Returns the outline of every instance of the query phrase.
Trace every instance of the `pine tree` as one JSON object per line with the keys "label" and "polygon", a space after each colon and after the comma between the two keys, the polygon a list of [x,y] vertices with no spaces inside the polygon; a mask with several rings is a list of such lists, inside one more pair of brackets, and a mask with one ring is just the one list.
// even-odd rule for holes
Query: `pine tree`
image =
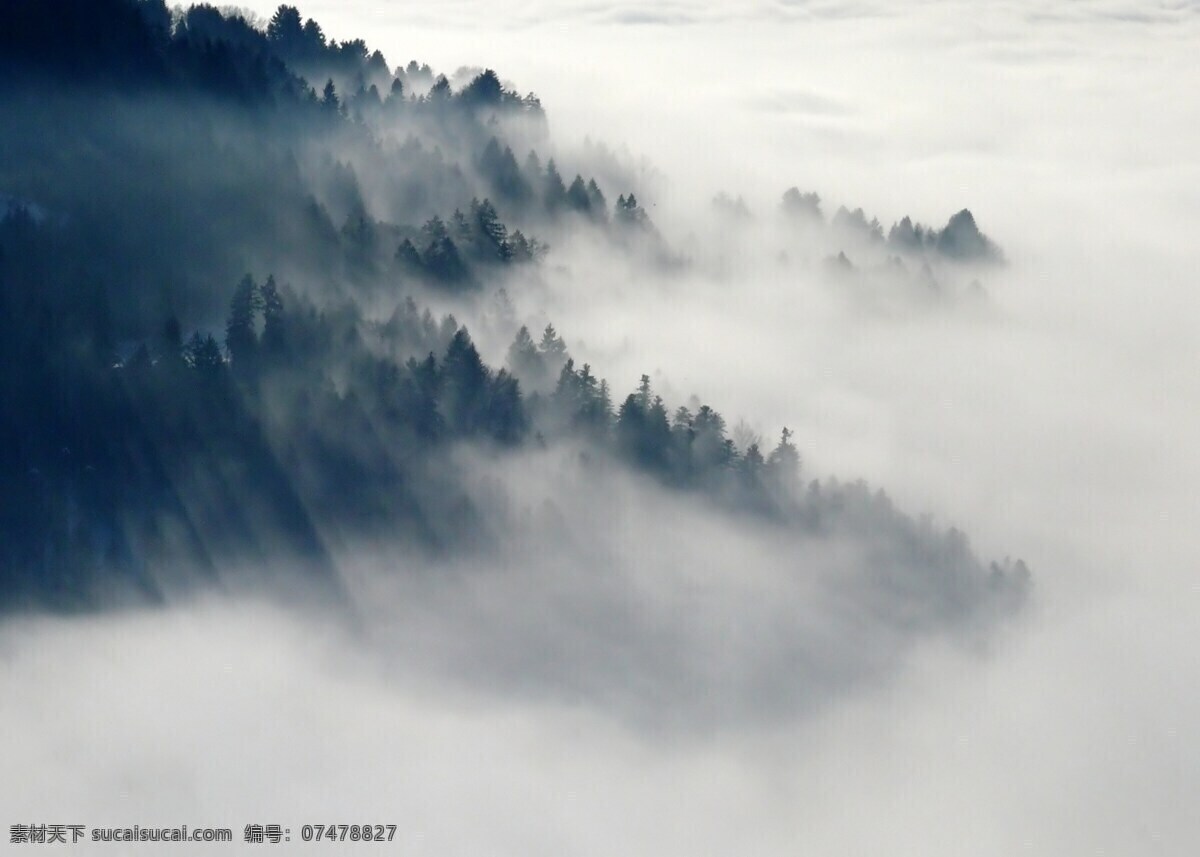
{"label": "pine tree", "polygon": [[528,384],[535,387],[540,386],[544,379],[544,367],[543,358],[532,338],[527,327],[522,325],[507,352],[507,365],[514,374],[521,378],[525,379]]}
{"label": "pine tree", "polygon": [[566,200],[570,208],[585,214],[590,214],[591,204],[591,198],[581,176],[577,174],[566,193]]}
{"label": "pine tree", "polygon": [[261,339],[261,349],[266,355],[277,356],[283,352],[285,343],[284,326],[284,308],[274,276],[270,275],[260,290],[260,294],[263,316],[263,329]]}
{"label": "pine tree", "polygon": [[321,104],[328,112],[337,112],[341,106],[336,91],[336,87],[330,77],[324,87]]}
{"label": "pine tree", "polygon": [[[456,208],[452,215],[449,227],[457,244],[461,247],[470,248],[477,243],[476,236],[471,223],[460,209]],[[478,206],[478,200],[473,199],[471,203],[472,213]]]}
{"label": "pine tree", "polygon": [[433,243],[449,236],[449,232],[444,221],[436,214],[422,225],[421,230],[423,236],[426,242]]}
{"label": "pine tree", "polygon": [[458,330],[451,340],[441,366],[442,388],[440,399],[448,425],[457,433],[464,435],[472,434],[483,425],[488,389],[489,373],[472,341],[465,327]]}
{"label": "pine tree", "polygon": [[626,398],[618,410],[616,425],[616,438],[618,451],[631,461],[637,461],[641,437],[643,433],[645,420],[645,411],[635,394],[631,393]]}
{"label": "pine tree", "polygon": [[519,381],[502,368],[490,383],[486,408],[485,427],[488,435],[501,443],[512,444],[518,442],[526,427],[526,420],[523,408]]}
{"label": "pine tree", "polygon": [[635,195],[631,192],[628,196],[622,195],[618,198],[614,213],[614,217],[617,222],[632,226],[642,227],[648,224],[649,218],[645,211],[639,204]]}
{"label": "pine tree", "polygon": [[780,442],[767,459],[767,468],[778,485],[787,490],[795,489],[800,474],[801,464],[799,453],[791,440],[793,433],[786,427],[782,430]]}
{"label": "pine tree", "polygon": [[573,422],[581,409],[581,400],[579,380],[574,368],[574,361],[568,358],[561,369],[553,395],[553,400],[559,413],[563,415],[568,422]]}
{"label": "pine tree", "polygon": [[541,189],[544,178],[544,174],[540,159],[535,151],[530,150],[526,158],[523,169],[525,179],[532,187]]}
{"label": "pine tree", "polygon": [[531,193],[530,186],[517,163],[511,148],[506,146],[501,150],[499,141],[493,136],[485,147],[480,159],[480,171],[487,179],[499,198],[520,205],[527,203]]}
{"label": "pine tree", "polygon": [[428,93],[426,100],[430,103],[436,105],[448,105],[452,97],[451,87],[447,78],[443,75],[439,75]]}
{"label": "pine tree", "polygon": [[607,204],[605,197],[594,178],[588,181],[587,190],[589,198],[589,210],[593,218],[602,221],[607,220],[608,215]]}
{"label": "pine tree", "polygon": [[488,245],[488,251],[501,261],[507,261],[512,258],[512,251],[508,244],[507,228],[500,220],[495,208],[489,199],[484,199],[482,203],[472,201],[472,212],[474,224],[482,243]]}
{"label": "pine tree", "polygon": [[301,44],[304,34],[300,13],[295,6],[281,5],[272,16],[267,28],[267,36],[270,41],[276,44],[286,52],[293,50]]}
{"label": "pine tree", "polygon": [[327,39],[320,26],[315,20],[309,18],[305,23],[303,32],[304,36],[305,51],[310,54],[317,55],[324,51],[327,45]]}
{"label": "pine tree", "polygon": [[438,409],[441,377],[437,361],[434,355],[431,351],[424,360],[418,361],[411,357],[406,364],[406,377],[401,384],[401,397],[403,410],[409,414],[410,421],[419,437],[428,440],[434,440],[440,437],[445,429],[445,421]]}
{"label": "pine tree", "polygon": [[549,323],[544,330],[538,349],[543,356],[547,371],[556,371],[566,359],[567,347],[562,338],[558,336],[553,325]]}
{"label": "pine tree", "polygon": [[504,92],[501,82],[495,72],[490,69],[486,69],[469,83],[459,94],[459,98],[465,103],[472,106],[497,106],[503,98]]}
{"label": "pine tree", "polygon": [[562,207],[566,201],[566,188],[557,168],[554,159],[550,159],[547,164],[545,176],[543,180],[543,202],[547,211],[553,213]]}
{"label": "pine tree", "polygon": [[231,300],[229,314],[226,325],[226,348],[237,372],[244,374],[252,369],[258,351],[258,337],[256,329],[256,317],[264,304],[258,287],[251,276],[247,274],[239,283]]}
{"label": "pine tree", "polygon": [[593,410],[593,423],[605,432],[609,430],[613,417],[613,406],[610,389],[607,380],[601,379]]}
{"label": "pine tree", "polygon": [[665,470],[668,464],[671,435],[666,408],[660,395],[655,397],[646,413],[644,434],[640,447],[640,457],[644,465],[655,470]]}
{"label": "pine tree", "polygon": [[638,392],[629,394],[619,409],[616,430],[618,451],[639,466],[662,474],[668,471],[672,436],[665,406],[660,396],[651,397],[648,375],[643,375]]}
{"label": "pine tree", "polygon": [[693,422],[693,428],[695,432],[695,440],[693,445],[694,459],[697,467],[702,470],[710,470],[723,468],[731,462],[731,444],[725,436],[725,422],[720,414],[707,405],[701,405]]}
{"label": "pine tree", "polygon": [[640,408],[645,411],[650,407],[652,394],[650,377],[644,373],[640,379],[637,394],[637,401]]}
{"label": "pine tree", "polygon": [[423,262],[419,252],[409,238],[405,238],[398,247],[395,256],[395,260],[401,267],[410,271],[420,271],[423,267]]}
{"label": "pine tree", "polygon": [[199,332],[195,332],[184,347],[186,363],[204,378],[214,378],[220,375],[224,368],[224,361],[222,357],[221,350],[215,338],[210,334],[202,336]]}
{"label": "pine tree", "polygon": [[516,229],[508,238],[507,245],[509,247],[511,260],[516,263],[522,263],[534,261],[534,248],[525,236],[520,229]]}
{"label": "pine tree", "polygon": [[468,285],[471,281],[471,275],[454,242],[447,236],[431,243],[422,254],[425,269],[436,280],[447,285]]}

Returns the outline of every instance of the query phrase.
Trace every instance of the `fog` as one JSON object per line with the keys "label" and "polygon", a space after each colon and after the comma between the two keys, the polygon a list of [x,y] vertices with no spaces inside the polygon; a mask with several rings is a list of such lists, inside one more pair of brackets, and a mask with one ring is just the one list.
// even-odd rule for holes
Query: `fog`
{"label": "fog", "polygon": [[[571,350],[624,395],[644,372],[672,407],[695,395],[772,441],[784,424],[794,430],[807,476],[867,479],[908,512],[963,529],[982,559],[1021,555],[1034,572],[1031,600],[1004,621],[954,609],[914,615],[859,569],[856,540],[811,545],[795,575],[790,537],[629,474],[594,471],[572,448],[526,451],[518,459],[471,464],[487,494],[483,523],[507,533],[500,546],[443,561],[385,544],[345,544],[334,557],[354,613],[350,621],[243,596],[202,595],[168,607],[85,618],[12,620],[0,627],[1,807],[8,822],[224,826],[279,822],[296,831],[302,823],[397,823],[400,854],[457,854],[1193,854],[1199,839],[1190,798],[1200,792],[1200,667],[1195,570],[1200,564],[1200,377],[1196,373],[1200,110],[1195,98],[1200,9],[1193,3],[918,3],[899,9],[862,3],[609,5],[532,3],[501,10],[475,0],[420,10],[356,0],[302,6],[337,38],[365,37],[395,65],[416,58],[441,70],[486,65],[543,99],[561,161],[582,170],[597,139],[659,176],[637,193],[669,246],[692,262],[677,269],[611,257],[584,237],[559,236],[537,288],[513,297],[521,321],[555,323]],[[822,264],[835,245],[811,245],[781,218],[780,197],[788,186],[819,193],[827,219],[843,204],[889,225],[906,215],[937,228],[965,207],[1004,252],[1006,265],[937,272],[952,289],[910,300],[891,276],[868,271],[849,285]],[[717,229],[710,201],[720,191],[743,197],[754,218],[740,232]],[[471,327],[492,359],[504,353],[480,322]]]}

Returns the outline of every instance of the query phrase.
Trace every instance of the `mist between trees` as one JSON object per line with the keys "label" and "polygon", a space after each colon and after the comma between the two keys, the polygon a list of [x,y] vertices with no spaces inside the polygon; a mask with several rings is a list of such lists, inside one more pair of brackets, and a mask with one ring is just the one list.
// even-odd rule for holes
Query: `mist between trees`
{"label": "mist between trees", "polygon": [[[581,240],[644,276],[677,276],[709,263],[670,242],[667,225],[654,223],[637,168],[597,143],[584,164],[561,163],[542,104],[484,68],[443,75],[416,61],[394,67],[362,41],[329,41],[318,24],[284,5],[265,23],[206,5],[171,11],[159,0],[19,1],[0,12],[0,442],[0,589],[5,607],[80,610],[169,599],[197,589],[255,587],[316,593],[343,606],[356,601],[341,562],[360,544],[396,546],[430,566],[462,567],[513,541],[561,552],[551,513],[544,531],[513,511],[523,490],[551,468],[618,468],[667,521],[697,507],[731,533],[757,534],[798,578],[825,580],[853,604],[856,620],[901,638],[987,625],[1022,604],[1030,576],[1022,561],[978,559],[962,533],[901,512],[879,489],[809,473],[789,427],[766,440],[730,426],[714,404],[663,400],[648,377],[613,379],[571,356],[569,335],[514,309],[537,304],[559,248]],[[889,230],[844,207],[826,222],[818,195],[791,188],[774,211],[754,215],[741,199],[718,195],[712,213],[728,235],[764,219],[794,242],[794,258],[814,259],[834,287],[848,276],[875,289],[899,279],[936,300],[953,299],[947,285],[1003,263],[1002,254],[964,209],[938,231],[903,218]],[[482,326],[490,341],[512,343],[490,366],[461,318]],[[592,500],[601,508],[623,489],[601,480]],[[549,504],[588,515],[562,495]],[[511,586],[544,586],[517,573]],[[587,562],[567,551],[562,564]]]}

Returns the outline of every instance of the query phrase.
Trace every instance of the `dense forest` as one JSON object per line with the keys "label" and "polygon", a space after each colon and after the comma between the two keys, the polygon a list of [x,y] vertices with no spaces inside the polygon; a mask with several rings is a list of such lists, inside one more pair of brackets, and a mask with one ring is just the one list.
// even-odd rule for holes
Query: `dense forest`
{"label": "dense forest", "polygon": [[[586,231],[610,251],[655,265],[681,264],[638,199],[644,190],[557,160],[544,107],[485,68],[447,77],[414,60],[395,66],[361,40],[335,42],[294,7],[281,6],[264,28],[208,5],[172,10],[160,0],[11,0],[0,7],[0,577],[0,605],[76,609],[160,599],[195,587],[228,585],[230,568],[287,568],[282,585],[338,592],[335,551],[360,539],[399,539],[436,557],[485,549],[502,524],[484,509],[454,450],[473,444],[501,457],[565,445],[590,460],[607,460],[733,516],[751,516],[795,535],[798,564],[806,543],[835,534],[855,540],[869,556],[881,590],[896,598],[895,623],[1005,612],[1021,602],[1028,575],[1023,563],[979,560],[961,533],[910,517],[864,483],[812,478],[787,427],[771,443],[738,445],[717,408],[665,402],[647,376],[610,382],[570,354],[569,334],[500,313],[496,324],[511,344],[504,359],[490,366],[460,318],[531,286],[564,237]],[[783,197],[780,216],[855,238],[899,257],[1000,261],[999,251],[964,210],[939,231],[903,220],[889,230],[843,208],[826,224],[817,196],[791,189]],[[742,201],[719,196],[716,205],[728,217],[750,217]]]}

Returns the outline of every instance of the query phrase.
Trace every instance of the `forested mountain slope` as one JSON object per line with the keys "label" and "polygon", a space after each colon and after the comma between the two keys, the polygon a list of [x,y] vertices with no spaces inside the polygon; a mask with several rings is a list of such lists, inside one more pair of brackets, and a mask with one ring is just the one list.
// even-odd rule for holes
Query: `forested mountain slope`
{"label": "forested mountain slope", "polygon": [[[161,0],[15,0],[0,11],[0,604],[78,609],[165,597],[198,587],[239,585],[257,567],[268,584],[340,593],[336,556],[359,539],[400,543],[438,557],[468,555],[502,539],[509,520],[495,512],[458,451],[471,445],[503,459],[564,447],[588,462],[611,462],[729,515],[767,523],[786,535],[799,570],[817,545],[847,544],[862,556],[859,576],[877,598],[876,621],[899,628],[935,628],[1006,612],[1021,602],[1028,574],[1022,562],[989,563],[974,556],[962,534],[913,519],[861,483],[811,478],[786,427],[768,447],[737,443],[716,408],[663,402],[647,377],[608,384],[600,368],[577,363],[554,326],[532,330],[503,310],[508,295],[534,290],[564,237],[586,232],[610,254],[660,269],[687,265],[650,220],[631,172],[622,186],[555,159],[548,118],[536,96],[515,91],[490,69],[446,77],[415,61],[395,67],[361,41],[331,42],[316,23],[283,5],[263,30],[208,5],[172,13]],[[881,227],[843,209],[826,228],[902,254],[1000,258],[966,211],[938,233],[902,220],[884,240]],[[512,343],[505,358],[488,365],[460,317],[478,317],[479,306],[499,306],[488,323]],[[784,215],[824,223],[817,198],[793,190],[784,195]]]}

